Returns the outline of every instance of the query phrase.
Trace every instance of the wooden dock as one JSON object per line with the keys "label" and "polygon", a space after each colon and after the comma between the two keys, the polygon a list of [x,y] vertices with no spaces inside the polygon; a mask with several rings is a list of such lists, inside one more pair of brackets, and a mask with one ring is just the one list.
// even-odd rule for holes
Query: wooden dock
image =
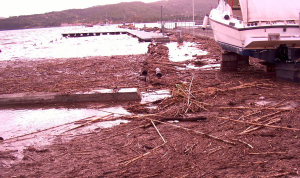
{"label": "wooden dock", "polygon": [[71,38],[80,37],[88,37],[92,36],[111,35],[124,35],[122,34],[130,35],[130,36],[138,38],[140,42],[149,42],[153,41],[158,42],[166,42],[166,43],[170,42],[170,40],[168,36],[164,36],[161,34],[150,32],[141,31],[137,30],[128,30],[124,31],[120,30],[121,31],[100,32],[85,32],[79,33],[81,32],[75,33],[65,33],[61,35],[64,37],[73,37]]}

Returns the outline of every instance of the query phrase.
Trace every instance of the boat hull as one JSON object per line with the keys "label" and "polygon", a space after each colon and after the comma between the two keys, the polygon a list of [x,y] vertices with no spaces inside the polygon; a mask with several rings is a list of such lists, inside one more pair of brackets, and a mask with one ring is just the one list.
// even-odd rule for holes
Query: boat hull
{"label": "boat hull", "polygon": [[[214,38],[221,46],[223,48],[227,50],[238,54],[256,57],[270,62],[274,62],[279,59],[278,54],[281,50],[287,50],[288,54],[288,59],[292,61],[300,60],[300,31],[299,27],[295,26],[261,26],[255,27],[237,28],[233,26],[229,25],[210,19],[210,24],[213,30],[214,34]],[[275,38],[271,37],[275,34]]]}

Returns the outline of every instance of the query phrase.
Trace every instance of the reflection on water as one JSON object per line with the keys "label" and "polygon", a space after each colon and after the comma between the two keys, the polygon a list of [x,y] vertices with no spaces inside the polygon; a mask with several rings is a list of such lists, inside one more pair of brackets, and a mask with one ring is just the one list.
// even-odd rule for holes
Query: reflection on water
{"label": "reflection on water", "polygon": [[[68,109],[64,108],[58,109],[53,108],[49,109],[31,109],[9,110],[10,109],[0,110],[0,136],[4,138],[4,142],[0,146],[0,150],[11,149],[21,149],[25,146],[40,146],[49,144],[59,136],[66,134],[77,135],[94,132],[96,129],[107,128],[122,123],[126,123],[129,121],[123,120],[107,121],[103,122],[103,119],[118,117],[122,115],[131,115],[123,108],[119,106],[115,107],[98,109]],[[84,127],[76,128],[84,123]]]}
{"label": "reflection on water", "polygon": [[[126,110],[120,106],[96,109],[88,109],[94,106],[91,106],[87,108],[74,108],[70,109],[66,108],[60,108],[14,109],[4,109],[0,110],[0,137],[4,137],[4,142],[0,144],[0,151],[13,149],[20,150],[24,149],[24,147],[32,146],[37,147],[50,144],[59,140],[61,142],[66,141],[75,136],[94,132],[102,128],[108,128],[123,123],[127,123],[127,120],[118,119],[120,116],[132,115]],[[160,90],[146,93],[147,92],[142,92],[142,99],[141,103],[146,103],[151,102],[171,96],[169,90]],[[78,127],[83,125],[85,127]],[[114,120],[115,117],[117,120]]]}

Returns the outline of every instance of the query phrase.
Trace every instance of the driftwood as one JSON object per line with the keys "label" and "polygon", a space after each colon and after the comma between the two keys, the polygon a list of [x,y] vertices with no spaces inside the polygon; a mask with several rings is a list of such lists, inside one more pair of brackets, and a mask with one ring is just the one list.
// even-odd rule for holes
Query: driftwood
{"label": "driftwood", "polygon": [[151,122],[158,133],[164,142],[165,143],[166,143],[165,139],[163,137],[156,126],[152,120],[151,121]]}
{"label": "driftwood", "polygon": [[252,123],[253,121],[258,122],[260,120],[261,120],[267,117],[273,116],[280,113],[284,111],[285,110],[281,110],[279,111],[275,111],[277,112],[273,113],[263,116],[259,118],[257,118],[251,121]]}
{"label": "driftwood", "polygon": [[113,115],[114,114],[110,114],[103,116],[99,118],[89,121],[76,127],[63,132],[64,133],[74,130],[76,130],[77,129],[85,126],[92,123],[99,122],[99,120],[101,120],[105,118]]}
{"label": "driftwood", "polygon": [[255,148],[253,146],[246,142],[241,140],[235,139],[230,139],[236,141],[237,141],[246,145],[252,149]]}
{"label": "driftwood", "polygon": [[125,167],[126,166],[137,160],[146,156],[150,154],[159,149],[167,143],[166,141],[165,143],[164,143],[161,145],[154,148],[150,151],[133,159],[124,163]]}
{"label": "driftwood", "polygon": [[198,143],[198,142],[194,144],[189,148],[184,151],[184,153],[187,153],[188,151],[193,149]]}
{"label": "driftwood", "polygon": [[196,122],[202,120],[206,120],[207,118],[203,116],[199,116],[195,117],[164,117],[158,120],[163,121],[173,121],[175,120],[183,122]]}
{"label": "driftwood", "polygon": [[227,118],[223,117],[216,117],[220,119],[227,120],[240,123],[252,125],[267,127],[271,128],[282,129],[297,131],[300,131],[300,129],[295,128],[283,127],[270,125],[255,123],[253,123],[245,121],[241,121]]}
{"label": "driftwood", "polygon": [[190,101],[191,93],[191,88],[194,77],[194,75],[193,75],[189,86],[188,93],[188,98],[187,105],[187,109],[185,113],[187,113],[189,109],[189,108],[191,105]]}
{"label": "driftwood", "polygon": [[278,154],[287,154],[287,152],[263,152],[261,153],[247,153],[250,155],[265,155]]}
{"label": "driftwood", "polygon": [[210,155],[214,153],[223,149],[225,148],[220,146],[214,149],[210,152],[207,154]]}
{"label": "driftwood", "polygon": [[284,111],[290,111],[295,109],[278,108],[259,108],[245,107],[220,107],[220,109],[239,109],[254,110],[276,110],[281,111],[279,110]]}
{"label": "driftwood", "polygon": [[291,174],[291,172],[283,172],[285,173],[281,173],[270,175],[271,176],[266,176],[266,178],[268,178],[271,177],[269,178],[280,177],[285,176]]}
{"label": "driftwood", "polygon": [[98,140],[100,141],[112,138],[122,134],[127,133],[131,131],[135,130],[139,128],[145,128],[151,125],[152,124],[149,124],[145,125],[141,125],[131,129],[121,132],[115,134],[108,137],[106,137]]}
{"label": "driftwood", "polygon": [[[259,127],[249,128],[244,131],[238,134],[241,135],[246,134],[259,129],[263,127],[264,126],[257,126]],[[271,120],[265,125],[270,125],[281,121],[281,119],[280,118],[276,118]]]}
{"label": "driftwood", "polygon": [[[158,120],[152,119],[153,120],[153,121],[158,122],[163,124],[172,126],[178,128],[188,131],[189,131],[199,134],[203,135],[209,138],[217,140],[228,144],[235,145],[237,144],[227,140],[225,140],[215,136],[199,131],[197,131],[187,128],[183,127],[173,124],[165,122],[160,121]],[[144,119],[150,120],[152,120],[147,118]]]}

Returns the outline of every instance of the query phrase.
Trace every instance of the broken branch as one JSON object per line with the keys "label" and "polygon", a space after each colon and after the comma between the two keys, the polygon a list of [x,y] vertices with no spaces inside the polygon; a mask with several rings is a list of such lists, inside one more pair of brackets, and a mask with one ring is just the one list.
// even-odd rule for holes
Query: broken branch
{"label": "broken branch", "polygon": [[96,122],[102,119],[113,115],[114,114],[109,114],[104,116],[103,116],[99,118],[92,120],[80,125],[80,126],[73,128],[63,132],[64,133],[77,129],[85,126],[91,123],[92,123]]}
{"label": "broken branch", "polygon": [[[163,124],[172,126],[178,128],[196,133],[206,136],[206,137],[214,139],[220,141],[230,144],[235,145],[237,144],[220,138],[212,135],[210,135],[200,131],[196,131],[188,128],[183,127],[169,123],[164,122],[157,120],[151,119],[155,121]],[[147,118],[146,118],[144,119],[151,120]]]}
{"label": "broken branch", "polygon": [[227,118],[223,117],[217,117],[217,118],[231,121],[240,123],[253,125],[267,127],[281,129],[291,130],[296,131],[300,131],[300,129],[294,128],[283,127],[277,126],[267,125],[265,124],[253,123],[245,121],[241,121]]}
{"label": "broken branch", "polygon": [[152,119],[151,122],[158,133],[164,142],[165,144],[166,142],[165,140],[157,128]]}
{"label": "broken branch", "polygon": [[286,111],[295,110],[293,109],[279,108],[258,108],[244,107],[220,107],[220,109],[241,109],[256,110],[279,110]]}
{"label": "broken branch", "polygon": [[164,143],[161,145],[154,148],[150,151],[133,159],[129,161],[124,164],[126,166],[137,160],[146,156],[150,154],[159,149],[167,143],[166,141],[165,143]]}

